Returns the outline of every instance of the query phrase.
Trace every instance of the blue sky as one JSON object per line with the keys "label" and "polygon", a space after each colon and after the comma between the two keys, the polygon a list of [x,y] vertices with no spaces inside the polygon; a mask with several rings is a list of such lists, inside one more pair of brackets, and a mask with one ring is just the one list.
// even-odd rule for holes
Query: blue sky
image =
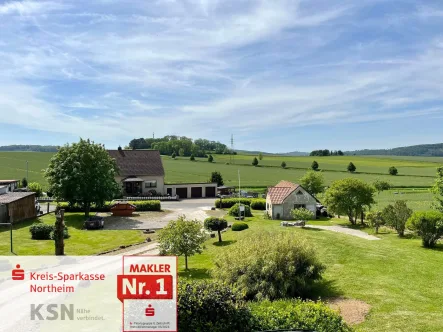
{"label": "blue sky", "polygon": [[441,1],[397,0],[345,0],[341,1],[289,0],[256,1],[236,0],[125,0],[98,0],[94,1],[73,0],[69,1],[0,1],[0,144],[62,144],[88,137],[111,148],[127,144],[131,138],[174,134],[218,140],[228,144],[233,133],[236,148],[274,152],[299,151],[328,148],[333,149],[389,148],[414,144],[442,142],[443,104],[443,5]]}

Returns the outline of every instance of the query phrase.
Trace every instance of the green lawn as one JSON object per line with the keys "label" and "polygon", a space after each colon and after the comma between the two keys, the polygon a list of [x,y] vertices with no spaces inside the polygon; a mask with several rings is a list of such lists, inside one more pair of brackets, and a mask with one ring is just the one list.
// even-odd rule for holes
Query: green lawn
{"label": "green lawn", "polygon": [[[89,231],[81,229],[85,219],[83,214],[75,213],[67,213],[65,216],[65,223],[69,230],[70,238],[65,240],[65,255],[93,255],[102,252],[120,247],[122,245],[128,245],[143,242],[146,238],[141,231],[135,230],[105,230]],[[13,237],[14,252],[18,255],[54,255],[54,241],[50,240],[32,240],[29,230],[30,225],[37,220],[25,221],[14,226]],[[10,255],[10,236],[9,227],[5,228],[0,228],[0,255]],[[52,214],[42,216],[39,220],[44,223],[53,225],[56,217]]]}
{"label": "green lawn", "polygon": [[[255,218],[248,218],[249,229],[241,232],[228,231],[222,235],[224,242],[220,246],[216,239],[211,238],[205,244],[204,252],[189,259],[190,272],[184,272],[184,258],[179,260],[181,277],[200,278],[210,278],[209,270],[212,266],[212,258],[222,254],[225,246],[235,245],[236,240],[248,233],[260,230],[266,230],[271,232],[294,232],[306,238],[315,247],[320,258],[327,268],[324,274],[323,286],[315,296],[320,295],[324,298],[332,296],[341,296],[365,301],[372,306],[370,313],[366,321],[356,327],[357,331],[443,331],[442,303],[443,291],[441,275],[443,262],[443,245],[439,244],[438,249],[432,250],[422,248],[420,239],[401,239],[389,232],[380,235],[381,241],[370,241],[347,235],[327,231],[280,227],[278,221],[264,220],[260,217],[262,212],[254,210]],[[322,221],[312,223],[327,224],[346,223],[344,219],[332,222]]]}

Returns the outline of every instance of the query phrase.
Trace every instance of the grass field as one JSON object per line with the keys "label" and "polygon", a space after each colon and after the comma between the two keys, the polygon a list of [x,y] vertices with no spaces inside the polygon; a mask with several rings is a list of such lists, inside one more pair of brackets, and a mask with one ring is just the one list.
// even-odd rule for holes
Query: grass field
{"label": "grass field", "polygon": [[327,231],[303,229],[285,228],[279,226],[279,221],[264,220],[260,218],[262,212],[254,211],[256,217],[248,219],[249,229],[241,232],[228,231],[224,233],[222,246],[213,237],[206,242],[204,252],[189,259],[190,272],[184,272],[184,258],[179,259],[181,277],[200,279],[210,278],[213,257],[223,254],[223,249],[234,244],[238,239],[248,233],[260,230],[272,232],[294,232],[306,238],[316,249],[321,260],[326,266],[323,285],[328,286],[317,293],[323,298],[340,296],[364,301],[371,305],[371,310],[365,322],[356,326],[356,331],[391,331],[416,331],[431,332],[443,330],[443,318],[441,306],[443,291],[441,284],[441,272],[443,244],[440,244],[436,250],[423,249],[420,239],[400,239],[394,233],[379,234],[381,241],[370,241],[347,235]]}
{"label": "grass field", "polygon": [[[175,160],[165,155],[163,159],[166,175],[165,181],[169,183],[184,182],[205,182],[212,171],[217,170],[221,172],[227,185],[236,185],[238,181],[237,174],[240,169],[242,186],[251,187],[265,187],[273,185],[282,179],[297,182],[310,166],[313,160],[317,161],[324,173],[326,182],[328,186],[332,181],[346,177],[356,177],[368,182],[372,182],[377,178],[387,180],[397,187],[429,187],[433,183],[437,167],[443,164],[443,158],[393,157],[384,156],[380,157],[354,156],[314,157],[265,156],[257,168],[251,165],[253,155],[241,155],[233,156],[233,164],[226,164],[232,162],[229,155],[214,155],[215,163],[208,163],[205,159],[197,158],[196,162],[192,162],[187,158],[179,158]],[[46,184],[42,170],[47,166],[53,153],[27,152],[0,152],[0,179],[22,179],[26,174],[26,160],[29,164],[29,182],[38,181],[46,188]],[[351,160],[356,166],[358,171],[354,174],[346,173],[346,168]],[[399,172],[398,176],[387,175],[389,166],[396,166]],[[283,170],[280,166],[282,161],[286,162],[288,168]]]}
{"label": "grass field", "polygon": [[[69,231],[70,238],[65,240],[65,255],[92,255],[109,250],[117,248],[122,245],[128,245],[143,242],[146,238],[140,230],[110,230],[90,231],[82,230],[83,223],[85,219],[84,214],[74,213],[67,213],[65,216],[65,223]],[[36,219],[22,222],[14,226],[13,237],[14,252],[18,255],[54,255],[54,240],[32,240],[29,228],[31,224],[39,220]],[[0,255],[10,255],[10,234],[9,227],[2,227],[0,230]],[[54,225],[55,221],[54,213],[38,218],[43,223]]]}

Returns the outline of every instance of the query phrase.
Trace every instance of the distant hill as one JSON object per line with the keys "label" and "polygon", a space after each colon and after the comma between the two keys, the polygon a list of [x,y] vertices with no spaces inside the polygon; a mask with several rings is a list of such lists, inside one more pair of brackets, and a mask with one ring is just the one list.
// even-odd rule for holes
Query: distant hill
{"label": "distant hill", "polygon": [[426,144],[410,146],[394,148],[392,149],[369,149],[350,151],[345,151],[345,155],[383,155],[406,156],[412,156],[435,157],[439,157],[443,156],[443,143],[436,144]]}
{"label": "distant hill", "polygon": [[10,145],[8,146],[0,146],[0,151],[9,152],[57,152],[58,147],[56,146],[52,146],[32,145]]}

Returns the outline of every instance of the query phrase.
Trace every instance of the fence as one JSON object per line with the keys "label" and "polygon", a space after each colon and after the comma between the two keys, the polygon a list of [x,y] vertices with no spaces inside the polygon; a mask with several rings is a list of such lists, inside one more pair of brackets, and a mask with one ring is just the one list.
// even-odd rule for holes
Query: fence
{"label": "fence", "polygon": [[127,197],[124,199],[115,199],[115,201],[136,201],[151,200],[170,201],[174,201],[179,200],[179,196],[177,195],[173,196],[158,196],[140,197]]}
{"label": "fence", "polygon": [[52,202],[56,200],[54,198],[46,197],[40,197],[36,199],[39,201],[37,202]]}

